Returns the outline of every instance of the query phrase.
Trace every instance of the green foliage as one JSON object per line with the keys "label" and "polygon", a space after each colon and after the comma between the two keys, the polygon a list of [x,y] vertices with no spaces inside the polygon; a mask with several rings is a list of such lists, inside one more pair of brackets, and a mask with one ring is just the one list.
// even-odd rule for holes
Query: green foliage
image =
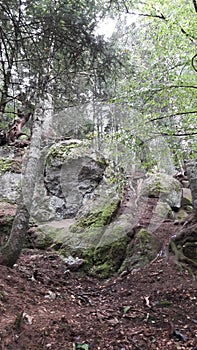
{"label": "green foliage", "polygon": [[[60,104],[66,106],[71,103],[75,104],[84,103],[90,94],[103,95],[107,78],[112,76],[120,65],[118,54],[110,42],[105,42],[101,36],[97,36],[95,32],[98,21],[109,10],[102,1],[71,1],[37,0],[33,2],[25,0],[21,2],[15,0],[0,4],[1,35],[0,42],[0,68],[1,74],[0,97],[0,112],[4,113],[7,103],[11,104],[15,113],[18,106],[26,107],[27,102],[35,102],[47,93],[51,94],[56,105]],[[20,100],[21,92],[25,97],[24,101]]]}
{"label": "green foliage", "polygon": [[[133,130],[133,119],[135,121],[135,114],[138,118],[138,137],[146,142],[149,138],[155,139],[159,134],[165,137],[175,159],[195,157],[197,132],[196,129],[197,122],[196,79],[197,70],[196,47],[197,38],[196,33],[197,28],[196,13],[192,1],[188,2],[181,0],[171,1],[152,0],[145,2],[136,1],[135,4],[131,1],[126,1],[127,12],[136,14],[132,24],[128,26],[120,33],[119,44],[125,51],[130,60],[130,66],[126,77],[119,86],[119,91],[118,96],[114,99],[119,103],[125,103],[132,109],[131,124]],[[120,4],[126,3],[119,1]]]}

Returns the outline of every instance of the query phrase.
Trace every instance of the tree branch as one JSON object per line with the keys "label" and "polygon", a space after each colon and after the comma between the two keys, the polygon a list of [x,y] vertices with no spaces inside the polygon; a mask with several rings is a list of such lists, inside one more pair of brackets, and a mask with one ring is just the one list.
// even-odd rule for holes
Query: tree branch
{"label": "tree branch", "polygon": [[197,4],[196,0],[192,0],[193,2],[194,7],[196,14],[197,12]]}
{"label": "tree branch", "polygon": [[197,132],[193,132],[187,133],[189,132],[183,133],[173,133],[169,135],[167,132],[161,132],[157,133],[152,133],[155,135],[170,136],[180,137],[183,136],[190,136],[197,135]]}
{"label": "tree branch", "polygon": [[139,16],[143,17],[158,18],[164,20],[166,20],[165,16],[161,13],[160,15],[154,14],[156,15],[152,14],[148,14],[138,13],[127,11],[128,14]]}
{"label": "tree branch", "polygon": [[196,56],[197,58],[197,53],[193,56],[192,61],[192,65],[193,69],[197,72],[197,68],[195,66],[195,62],[194,64],[195,60]]}
{"label": "tree branch", "polygon": [[189,112],[179,112],[169,115],[159,117],[148,120],[145,124],[149,124],[148,123],[164,119],[168,118],[172,118],[173,117],[185,115],[190,114],[197,114],[197,111],[193,111]]}

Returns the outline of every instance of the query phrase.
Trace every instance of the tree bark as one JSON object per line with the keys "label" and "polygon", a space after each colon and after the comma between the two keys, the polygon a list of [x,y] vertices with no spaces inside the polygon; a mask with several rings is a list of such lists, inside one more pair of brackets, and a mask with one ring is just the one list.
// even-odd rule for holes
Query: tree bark
{"label": "tree bark", "polygon": [[35,110],[34,117],[34,124],[31,142],[28,154],[27,154],[22,175],[21,192],[20,201],[13,224],[10,236],[8,240],[5,245],[0,248],[0,265],[5,265],[11,267],[15,264],[21,253],[23,247],[24,239],[28,229],[30,214],[34,192],[37,180],[39,176],[40,171],[42,171],[40,164],[42,139],[43,127],[43,123],[45,114],[44,108],[39,107]]}
{"label": "tree bark", "polygon": [[29,220],[29,212],[26,207],[22,202],[21,205],[18,206],[15,218],[12,227],[11,233],[9,239],[3,247],[1,247],[0,252],[0,265],[4,265],[10,267],[11,267],[15,264],[21,253],[26,232],[27,232]]}
{"label": "tree bark", "polygon": [[193,206],[194,217],[197,222],[197,160],[191,160],[186,163],[186,171],[187,175],[190,185],[190,190],[191,188]]}

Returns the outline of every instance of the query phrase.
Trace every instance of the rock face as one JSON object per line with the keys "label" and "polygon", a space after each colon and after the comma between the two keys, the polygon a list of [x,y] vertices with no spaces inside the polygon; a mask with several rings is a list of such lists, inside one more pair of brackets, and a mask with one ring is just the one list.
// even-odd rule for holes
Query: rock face
{"label": "rock face", "polygon": [[187,209],[192,207],[192,197],[191,190],[188,188],[183,188],[182,204],[181,202],[181,204],[184,209]]}
{"label": "rock face", "polygon": [[[130,187],[129,205],[126,204],[123,189],[125,178],[122,172],[115,175],[103,157],[95,152],[86,141],[72,140],[66,140],[58,143],[49,148],[43,149],[37,183],[32,201],[31,218],[36,221],[37,226],[30,228],[26,243],[27,247],[43,249],[50,248],[59,251],[64,258],[68,269],[108,279],[112,274],[139,268],[147,264],[156,257],[161,248],[160,243],[154,233],[161,225],[165,219],[175,219],[174,209],[179,209],[181,205],[186,209],[191,206],[191,194],[189,189],[182,190],[181,184],[171,176],[164,174],[153,175],[146,179],[140,178],[135,187]],[[1,187],[0,192],[1,199],[16,201],[18,194],[18,188],[22,175],[12,169],[10,162],[3,162],[0,180]],[[149,196],[158,198],[152,208],[152,216],[145,229],[138,225],[142,207],[143,211]],[[0,237],[5,242],[10,231],[14,213],[6,211],[6,216],[1,218],[1,232]],[[184,241],[182,253],[189,258],[196,253],[196,242],[191,241]],[[138,213],[138,205],[141,206]]]}
{"label": "rock face", "polygon": [[160,173],[161,174],[156,174],[152,175],[147,179],[144,182],[142,188],[142,195],[150,197],[158,197],[160,201],[169,204],[170,207],[174,209],[178,209],[181,207],[182,191],[182,187],[179,181],[175,179],[171,176],[166,174]]}
{"label": "rock face", "polygon": [[62,209],[62,218],[70,217],[76,215],[83,202],[84,198],[94,190],[102,179],[106,165],[104,159],[96,156],[92,150],[83,147],[83,143],[77,140],[68,140],[60,143],[50,149],[46,162],[44,181],[47,190],[47,194],[52,197],[51,207],[56,206],[60,213]]}
{"label": "rock face", "polygon": [[48,192],[51,195],[55,198],[62,198],[65,204],[63,217],[68,217],[76,215],[77,212],[82,204],[84,197],[93,191],[102,179],[105,167],[105,162],[96,159],[95,155],[84,151],[76,153],[76,148],[79,152],[81,146],[80,142],[69,141],[58,144],[54,154],[53,150],[49,154],[46,163],[44,182]]}
{"label": "rock face", "polygon": [[61,220],[67,218],[74,217],[86,199],[94,190],[102,180],[106,165],[104,158],[98,154],[85,142],[77,140],[66,140],[58,143],[52,146],[45,157],[43,164],[44,171],[43,171],[37,184],[34,196],[31,216],[39,222],[45,222],[49,220]]}

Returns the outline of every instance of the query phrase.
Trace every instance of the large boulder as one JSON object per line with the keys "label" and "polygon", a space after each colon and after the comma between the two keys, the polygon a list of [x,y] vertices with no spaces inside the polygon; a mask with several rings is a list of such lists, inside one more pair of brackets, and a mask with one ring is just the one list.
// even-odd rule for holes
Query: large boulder
{"label": "large boulder", "polygon": [[86,199],[95,189],[101,181],[106,167],[106,163],[104,158],[93,150],[87,142],[76,140],[66,140],[53,145],[47,150],[47,154],[44,156],[43,167],[44,169],[37,182],[32,205],[31,216],[39,222],[45,222],[51,220],[59,220],[74,217]]}
{"label": "large boulder", "polygon": [[143,183],[141,193],[144,196],[151,197],[155,197],[159,198],[160,202],[164,202],[169,204],[171,208],[176,210],[180,208],[181,207],[182,191],[182,186],[179,181],[174,178],[172,176],[162,173],[158,173],[160,174],[154,174],[149,176]]}
{"label": "large boulder", "polygon": [[[48,195],[53,198],[53,202],[59,204],[57,205],[59,212],[62,208],[62,218],[75,216],[81,206],[86,195],[92,193],[102,179],[106,165],[105,160],[86,145],[78,140],[67,140],[53,146],[50,150],[46,160],[44,181],[47,192]],[[62,203],[58,202],[57,198],[62,199]]]}

